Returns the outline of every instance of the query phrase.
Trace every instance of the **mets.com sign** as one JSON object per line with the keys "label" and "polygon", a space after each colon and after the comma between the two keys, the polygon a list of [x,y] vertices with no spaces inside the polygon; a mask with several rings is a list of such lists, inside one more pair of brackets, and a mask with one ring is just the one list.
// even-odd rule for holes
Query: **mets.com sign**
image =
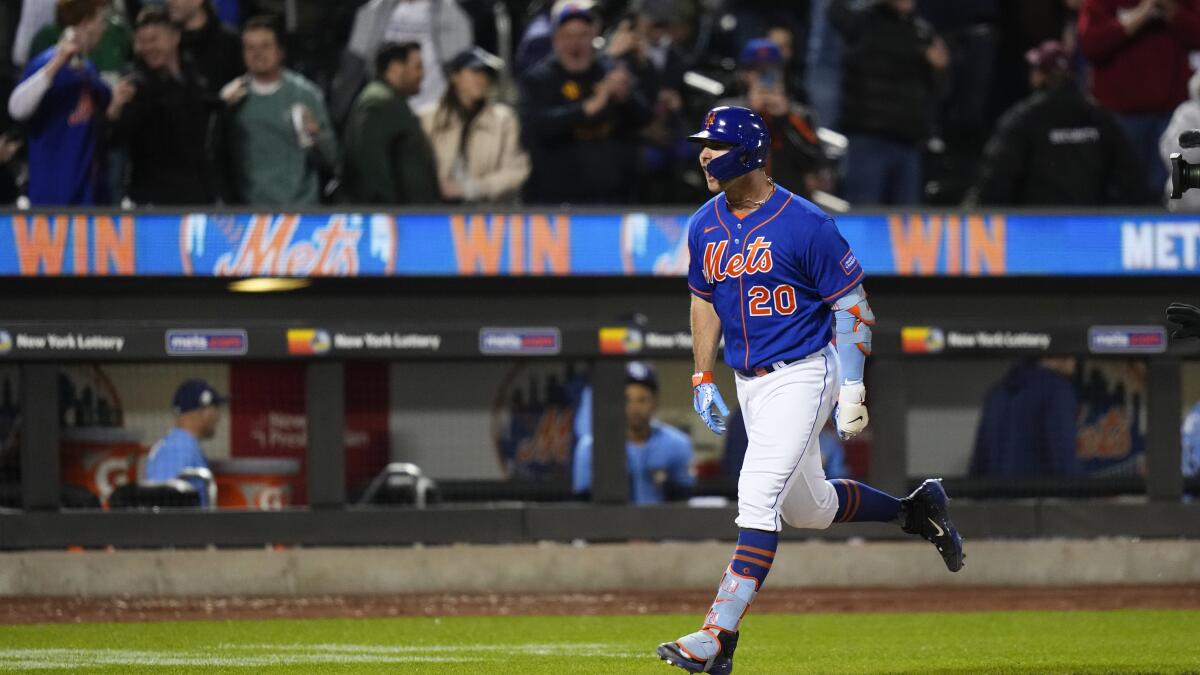
{"label": "mets.com sign", "polygon": [[[329,214],[124,214],[68,215],[13,213],[0,215],[0,276],[458,276],[685,275],[687,267],[687,214],[530,212],[415,214],[361,213]],[[1200,273],[1200,220],[1181,216],[1112,214],[1077,215],[917,213],[913,214],[851,214],[838,217],[838,225],[868,274],[905,276],[1126,275],[1190,275]]]}

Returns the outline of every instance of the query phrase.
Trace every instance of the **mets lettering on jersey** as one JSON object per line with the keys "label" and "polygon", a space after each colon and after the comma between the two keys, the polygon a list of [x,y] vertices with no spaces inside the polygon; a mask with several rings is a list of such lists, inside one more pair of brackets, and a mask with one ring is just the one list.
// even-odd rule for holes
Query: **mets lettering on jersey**
{"label": "mets lettering on jersey", "polygon": [[778,361],[802,358],[820,350],[832,340],[833,314],[829,305],[862,282],[864,273],[856,257],[830,217],[809,202],[778,186],[764,205],[743,219],[729,210],[723,193],[708,202],[692,216],[689,226],[689,286],[693,294],[712,303],[722,323],[726,363],[738,370],[750,370]]}

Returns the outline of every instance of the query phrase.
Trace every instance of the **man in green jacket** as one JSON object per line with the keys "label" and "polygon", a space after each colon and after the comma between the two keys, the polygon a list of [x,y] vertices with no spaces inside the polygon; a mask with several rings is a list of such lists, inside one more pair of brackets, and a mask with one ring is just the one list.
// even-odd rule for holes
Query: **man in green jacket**
{"label": "man in green jacket", "polygon": [[347,201],[359,204],[433,204],[440,200],[432,151],[417,118],[409,107],[407,99],[418,91],[424,74],[420,47],[416,42],[384,44],[376,56],[376,78],[365,87],[353,104],[345,132],[346,148],[344,186]]}
{"label": "man in green jacket", "polygon": [[336,165],[337,143],[320,89],[304,77],[283,67],[284,52],[277,27],[268,19],[251,19],[243,29],[242,38],[247,74],[225,85],[220,94],[227,109],[223,116],[224,162],[229,169],[226,179],[226,201],[257,206],[312,206],[319,204],[321,192],[321,171],[331,173]]}

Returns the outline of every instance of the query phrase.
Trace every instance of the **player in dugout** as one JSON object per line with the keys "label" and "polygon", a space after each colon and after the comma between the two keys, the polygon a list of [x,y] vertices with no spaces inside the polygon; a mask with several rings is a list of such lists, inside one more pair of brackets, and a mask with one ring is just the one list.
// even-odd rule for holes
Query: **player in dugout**
{"label": "player in dugout", "polygon": [[[145,480],[164,481],[177,478],[185,471],[191,469],[209,469],[199,442],[214,437],[220,417],[220,407],[229,401],[205,381],[198,379],[189,379],[179,385],[173,397],[172,408],[175,415],[175,423],[171,430],[150,449],[145,469]],[[193,485],[200,497],[200,507],[209,506],[206,487],[201,479],[189,477],[187,481]]]}
{"label": "player in dugout", "polygon": [[701,131],[689,138],[703,146],[699,156],[710,191],[717,195],[693,214],[688,226],[689,274],[694,360],[694,408],[713,433],[723,433],[728,410],[712,377],[718,346],[724,337],[724,360],[733,369],[749,442],[738,482],[738,538],[735,552],[721,579],[715,599],[699,630],[656,648],[661,660],[690,672],[731,673],[741,620],[765,582],[774,560],[783,523],[799,528],[825,529],[835,522],[867,521],[892,523],[933,543],[951,573],[963,567],[962,540],[949,517],[947,496],[939,479],[926,480],[908,497],[898,498],[851,479],[826,480],[817,437],[831,413],[843,440],[862,432],[868,423],[863,372],[875,318],[862,285],[864,270],[831,218],[810,202],[774,183],[764,170],[771,141],[763,118],[745,107],[718,107],[708,112]]}
{"label": "player in dugout", "polygon": [[[632,503],[640,505],[655,504],[687,498],[696,483],[690,469],[693,453],[691,440],[687,434],[655,418],[658,406],[658,378],[653,368],[646,362],[632,361],[626,365],[625,390],[626,451]],[[591,490],[593,439],[591,433],[585,433],[577,441],[573,461],[573,490],[578,497],[586,497]],[[582,413],[590,419],[591,395],[581,397],[588,409]]]}

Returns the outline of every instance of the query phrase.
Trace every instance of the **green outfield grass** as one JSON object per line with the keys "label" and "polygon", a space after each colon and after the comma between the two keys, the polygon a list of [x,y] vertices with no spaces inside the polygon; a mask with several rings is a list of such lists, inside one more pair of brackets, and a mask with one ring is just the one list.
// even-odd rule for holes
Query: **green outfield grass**
{"label": "green outfield grass", "polygon": [[[656,616],[234,621],[12,626],[0,627],[0,672],[211,673],[519,673],[527,675],[581,673],[683,673],[660,662],[653,654],[655,645],[696,627],[697,616]],[[1200,672],[1200,611],[1128,611],[1104,612],[1004,612],[986,613],[749,615],[735,661],[738,673],[1169,673]]]}

